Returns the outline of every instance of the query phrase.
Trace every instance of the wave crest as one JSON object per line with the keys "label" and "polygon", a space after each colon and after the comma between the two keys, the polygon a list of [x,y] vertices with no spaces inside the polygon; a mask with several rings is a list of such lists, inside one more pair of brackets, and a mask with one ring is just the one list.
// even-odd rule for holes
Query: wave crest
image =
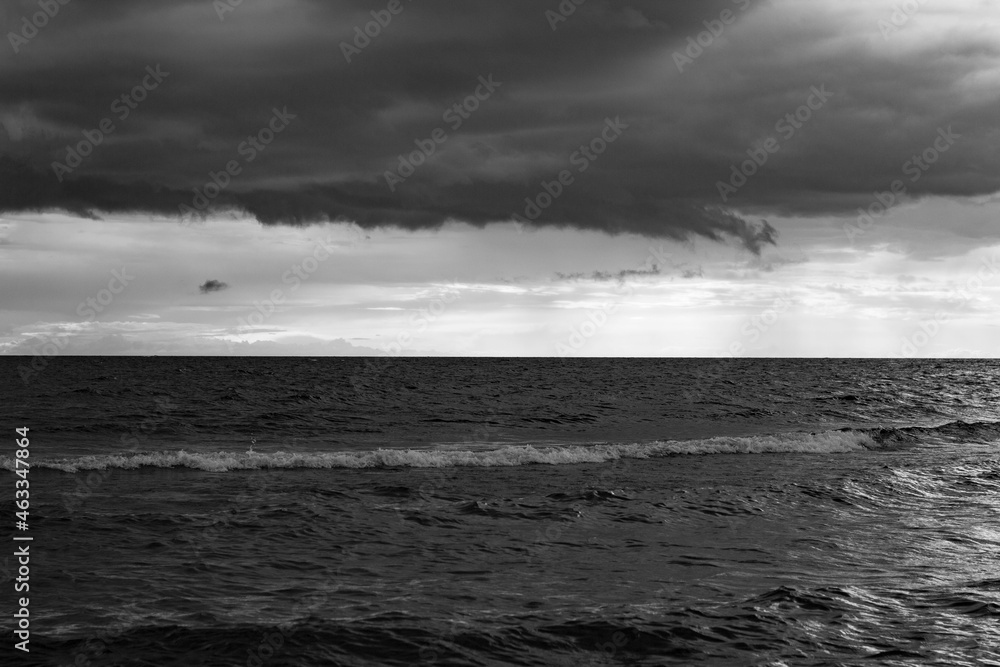
{"label": "wave crest", "polygon": [[[535,464],[554,465],[601,463],[622,459],[639,459],[686,455],[797,453],[833,454],[885,448],[939,438],[967,441],[992,441],[1000,439],[1000,422],[965,422],[957,421],[934,427],[917,426],[900,428],[844,429],[814,433],[789,433],[734,437],[722,436],[696,440],[556,446],[509,445],[491,449],[463,450],[453,446],[439,449],[387,449],[329,452],[205,452],[171,451],[94,455],[64,459],[42,460],[32,458],[32,467],[53,469],[71,473],[94,470],[183,467],[213,472],[236,470],[312,468],[392,468],[497,467]],[[1,457],[0,468],[14,470],[14,458]]]}
{"label": "wave crest", "polygon": [[[796,433],[741,437],[717,437],[699,440],[577,446],[506,446],[489,450],[395,449],[330,452],[205,452],[173,451],[96,455],[65,459],[33,461],[33,467],[53,469],[71,473],[93,470],[184,467],[213,472],[236,470],[308,468],[366,468],[411,467],[416,468],[517,466],[533,464],[557,465],[607,462],[624,458],[637,459],[684,455],[792,453],[800,452],[834,453],[876,448],[881,445],[870,434],[859,431],[832,431],[814,434]],[[0,465],[7,470],[13,470],[13,460],[5,457]]]}

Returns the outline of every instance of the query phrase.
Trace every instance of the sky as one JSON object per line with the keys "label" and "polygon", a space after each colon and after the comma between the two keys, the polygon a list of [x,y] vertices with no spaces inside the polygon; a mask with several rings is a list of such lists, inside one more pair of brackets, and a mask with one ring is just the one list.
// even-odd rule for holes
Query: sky
{"label": "sky", "polygon": [[378,0],[68,0],[13,0],[0,10],[0,353],[46,357],[63,354],[936,357],[1000,357],[1000,1],[990,0],[709,0],[690,2],[586,0]]}

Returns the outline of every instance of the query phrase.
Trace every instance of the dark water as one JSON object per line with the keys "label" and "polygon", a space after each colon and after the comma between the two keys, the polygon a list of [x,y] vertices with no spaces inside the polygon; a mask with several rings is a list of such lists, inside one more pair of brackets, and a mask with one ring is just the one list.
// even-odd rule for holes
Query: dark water
{"label": "dark water", "polygon": [[[32,653],[16,664],[165,665],[1000,665],[1000,363],[981,361],[693,360],[221,359],[56,359],[26,384],[16,371],[26,361],[0,357],[2,414],[12,453],[15,426],[31,427]],[[14,576],[13,559],[5,557],[4,579]]]}

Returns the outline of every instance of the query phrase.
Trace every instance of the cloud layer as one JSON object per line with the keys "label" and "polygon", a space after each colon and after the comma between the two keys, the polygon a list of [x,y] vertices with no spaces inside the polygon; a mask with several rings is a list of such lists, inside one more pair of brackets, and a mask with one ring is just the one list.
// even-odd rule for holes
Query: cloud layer
{"label": "cloud layer", "polygon": [[[218,209],[245,210],[267,225],[350,219],[365,227],[434,228],[451,219],[478,225],[507,221],[673,238],[735,239],[754,252],[777,239],[767,216],[844,214],[869,205],[896,180],[904,182],[907,197],[987,195],[1000,190],[1000,52],[997,10],[958,3],[899,19],[891,2],[711,0],[695,3],[589,1],[564,17],[557,2],[403,0],[397,5],[350,0],[243,3],[220,16],[212,3],[200,1],[135,2],[75,0],[0,65],[0,183],[0,212],[60,208],[84,216],[123,211],[176,216]],[[25,1],[6,11],[7,31],[17,31],[38,5]],[[948,151],[929,153],[942,130],[956,137]]]}

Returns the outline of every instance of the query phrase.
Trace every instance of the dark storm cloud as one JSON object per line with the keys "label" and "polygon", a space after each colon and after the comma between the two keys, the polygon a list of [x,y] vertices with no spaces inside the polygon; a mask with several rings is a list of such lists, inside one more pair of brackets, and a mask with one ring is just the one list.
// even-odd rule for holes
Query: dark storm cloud
{"label": "dark storm cloud", "polygon": [[[364,226],[434,227],[453,219],[480,225],[521,217],[521,222],[677,238],[737,239],[755,253],[776,237],[761,215],[851,212],[902,176],[903,163],[932,144],[939,128],[950,126],[962,139],[907,189],[910,195],[976,195],[1000,190],[997,92],[975,78],[997,64],[997,48],[988,35],[924,43],[906,52],[887,51],[878,33],[857,36],[858,26],[820,2],[789,4],[780,12],[765,2],[718,0],[690,3],[588,1],[554,29],[544,13],[559,2],[407,0],[369,45],[344,53],[344,44],[388,2],[244,2],[220,19],[212,2],[74,0],[0,69],[0,153],[0,211],[63,208],[81,215],[123,211],[178,215],[179,210],[234,209],[248,212],[267,225],[350,219]],[[672,55],[728,8],[737,21],[681,74]],[[767,136],[780,141],[780,151],[724,201],[718,188]],[[806,103],[815,85],[833,94],[792,137],[776,125]],[[105,119],[114,127],[70,172],[53,173],[53,163],[69,164],[66,147],[92,137]],[[399,160],[430,140],[435,152],[412,172]],[[23,1],[7,11],[8,27],[37,5]],[[626,128],[614,136],[604,131],[616,118]],[[153,86],[148,67],[169,73]],[[553,201],[535,215],[530,203]],[[275,109],[290,118],[274,126]],[[467,99],[476,110],[453,108]]]}
{"label": "dark storm cloud", "polygon": [[223,291],[229,288],[228,283],[213,279],[207,281],[199,286],[200,293],[205,294]]}

